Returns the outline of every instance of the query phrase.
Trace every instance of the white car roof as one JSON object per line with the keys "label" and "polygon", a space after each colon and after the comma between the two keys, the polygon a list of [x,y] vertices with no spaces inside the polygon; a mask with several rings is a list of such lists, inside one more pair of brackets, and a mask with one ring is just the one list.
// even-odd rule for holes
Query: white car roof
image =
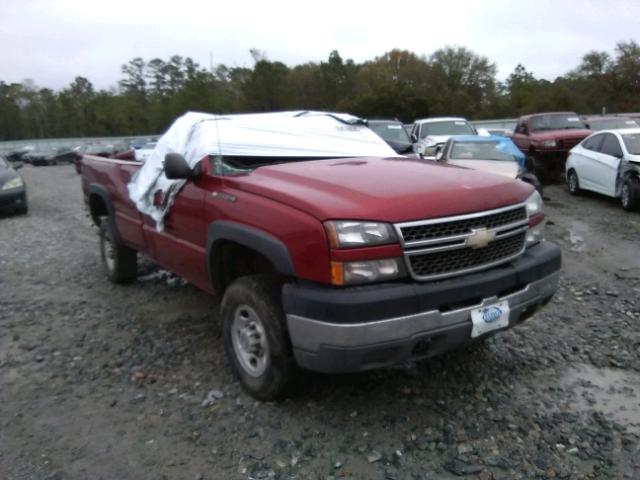
{"label": "white car roof", "polygon": [[468,121],[464,118],[460,117],[436,117],[432,118],[428,118],[417,120],[413,123],[430,123],[446,121],[462,121],[466,122]]}

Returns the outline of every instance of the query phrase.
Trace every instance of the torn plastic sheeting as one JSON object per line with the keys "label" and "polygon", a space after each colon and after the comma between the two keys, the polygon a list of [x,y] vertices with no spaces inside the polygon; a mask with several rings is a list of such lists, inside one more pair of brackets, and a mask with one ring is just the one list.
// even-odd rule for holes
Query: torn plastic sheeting
{"label": "torn plastic sheeting", "polygon": [[[347,114],[295,111],[258,114],[224,115],[190,112],[178,118],[159,140],[153,152],[128,184],[129,196],[140,212],[150,215],[155,220],[158,231],[163,231],[163,219],[180,189],[185,184],[185,180],[172,180],[165,178],[163,166],[165,155],[173,152],[180,153],[191,167],[208,155],[271,157],[327,157],[398,156],[393,150],[358,118]],[[158,191],[161,195],[160,206],[154,205],[154,197]]]}

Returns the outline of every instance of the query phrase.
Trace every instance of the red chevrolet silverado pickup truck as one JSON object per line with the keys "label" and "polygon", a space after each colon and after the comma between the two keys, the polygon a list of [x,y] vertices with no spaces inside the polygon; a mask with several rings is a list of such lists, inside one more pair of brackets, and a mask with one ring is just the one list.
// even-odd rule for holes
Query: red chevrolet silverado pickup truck
{"label": "red chevrolet silverado pickup truck", "polygon": [[99,231],[101,256],[110,280],[121,284],[135,279],[137,252],[143,253],[208,293],[222,295],[220,320],[223,342],[233,368],[244,388],[257,399],[275,399],[284,395],[298,367],[323,372],[354,372],[427,358],[466,343],[476,341],[522,322],[550,300],[557,288],[561,262],[560,248],[543,239],[544,214],[541,198],[531,185],[478,171],[406,158],[344,158],[307,160],[283,159],[242,172],[224,175],[215,166],[220,156],[206,156],[192,169],[180,154],[167,154],[163,167],[167,178],[186,180],[165,218],[162,232],[151,218],[140,213],[129,198],[126,184],[140,167],[140,162],[88,156],[83,158],[82,181],[85,202]]}
{"label": "red chevrolet silverado pickup truck", "polygon": [[534,172],[543,183],[548,183],[560,175],[564,176],[564,167],[569,150],[592,133],[581,120],[575,112],[550,112],[525,115],[519,119],[511,139],[527,157],[527,168]]}

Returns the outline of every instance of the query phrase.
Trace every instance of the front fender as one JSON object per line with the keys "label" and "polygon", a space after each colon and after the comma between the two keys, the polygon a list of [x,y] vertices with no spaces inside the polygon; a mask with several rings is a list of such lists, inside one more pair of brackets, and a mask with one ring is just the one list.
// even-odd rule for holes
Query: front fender
{"label": "front fender", "polygon": [[[289,251],[287,247],[281,240],[270,234],[256,228],[232,221],[226,220],[218,220],[209,225],[207,235],[207,258],[212,259],[212,255],[214,255],[216,243],[222,241],[231,241],[251,249],[263,255],[274,267],[278,273],[289,276],[295,276],[295,268]],[[214,272],[211,271],[212,261],[207,261],[207,272],[210,284],[216,287],[214,279]]]}

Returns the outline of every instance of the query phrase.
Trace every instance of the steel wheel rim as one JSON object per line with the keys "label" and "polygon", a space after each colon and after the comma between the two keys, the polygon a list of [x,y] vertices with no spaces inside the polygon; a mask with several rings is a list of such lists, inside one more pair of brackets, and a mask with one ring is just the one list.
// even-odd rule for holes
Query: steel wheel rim
{"label": "steel wheel rim", "polygon": [[231,330],[232,343],[235,355],[238,361],[246,373],[254,377],[259,377],[265,372],[269,364],[269,346],[264,326],[258,315],[252,307],[242,304],[237,307],[234,312]]}
{"label": "steel wheel rim", "polygon": [[626,207],[629,205],[629,188],[627,184],[625,182],[622,187],[621,198],[623,206]]}
{"label": "steel wheel rim", "polygon": [[104,261],[107,268],[111,273],[115,267],[115,247],[112,240],[106,231],[102,239],[103,257]]}

